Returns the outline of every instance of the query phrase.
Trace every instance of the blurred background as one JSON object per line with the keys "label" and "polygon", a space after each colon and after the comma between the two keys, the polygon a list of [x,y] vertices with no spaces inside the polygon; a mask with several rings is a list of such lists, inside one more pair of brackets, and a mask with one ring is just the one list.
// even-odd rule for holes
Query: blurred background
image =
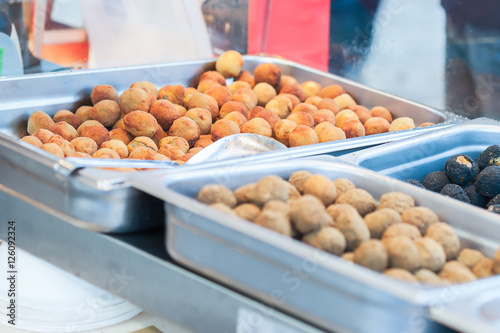
{"label": "blurred background", "polygon": [[500,21],[494,15],[500,0],[479,1],[467,0],[300,0],[296,1],[276,0],[143,0],[139,2],[132,0],[0,0],[0,59],[1,76],[12,76],[75,69],[151,64],[170,61],[192,60],[212,57],[232,48],[243,54],[263,54],[281,57],[351,79],[374,88],[440,109],[446,109],[470,118],[485,116],[498,119],[500,103]]}

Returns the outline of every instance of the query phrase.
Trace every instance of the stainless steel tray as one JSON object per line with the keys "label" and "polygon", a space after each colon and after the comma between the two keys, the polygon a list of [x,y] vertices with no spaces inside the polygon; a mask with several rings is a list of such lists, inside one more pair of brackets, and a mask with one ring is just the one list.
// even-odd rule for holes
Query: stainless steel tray
{"label": "stainless steel tray", "polygon": [[350,163],[399,179],[414,179],[422,181],[428,173],[435,171],[443,171],[446,160],[456,154],[466,154],[474,159],[478,158],[481,152],[489,146],[500,143],[500,122],[486,118],[478,118],[443,130],[425,134],[397,142],[394,142],[341,156],[341,160]]}
{"label": "stainless steel tray", "polygon": [[[146,80],[153,82],[159,87],[168,84],[192,85],[203,71],[214,69],[215,63],[214,59],[197,61],[93,70],[84,70],[0,79],[0,182],[48,206],[88,223],[85,227],[106,232],[125,232],[138,230],[161,224],[162,219],[161,206],[153,198],[128,186],[127,180],[131,173],[104,171],[93,168],[76,160],[61,160],[18,140],[26,125],[29,115],[36,110],[42,110],[51,115],[62,109],[74,110],[81,105],[90,105],[89,95],[93,87],[99,84],[111,84],[120,93],[129,87],[132,82]],[[368,106],[383,105],[390,109],[395,117],[411,116],[417,125],[424,122],[440,123],[434,126],[347,140],[290,149],[256,155],[256,160],[305,156],[327,153],[338,155],[362,148],[443,128],[461,122],[463,118],[446,112],[442,113],[431,108],[384,93],[336,76],[280,59],[245,55],[244,69],[251,71],[261,62],[272,62],[280,65],[284,74],[291,75],[299,81],[314,80],[322,85],[341,84],[359,103]],[[96,167],[109,165],[109,161],[91,162]],[[171,164],[151,163],[155,167],[171,168]],[[131,162],[121,161],[122,166],[130,166]]]}
{"label": "stainless steel tray", "polygon": [[272,304],[276,307],[327,330],[366,332],[433,332],[435,320],[442,321],[456,329],[480,332],[491,332],[500,330],[500,319],[484,314],[498,309],[488,296],[498,301],[500,289],[500,276],[451,287],[416,286],[395,280],[320,251],[298,241],[278,234],[241,219],[227,215],[206,206],[193,199],[204,184],[219,183],[233,189],[271,174],[287,178],[295,171],[304,169],[314,174],[323,174],[331,178],[344,177],[370,192],[377,200],[384,192],[401,191],[414,197],[418,205],[432,208],[441,219],[451,224],[461,239],[462,245],[479,249],[491,258],[500,245],[500,219],[480,209],[346,163],[310,159],[299,162],[291,161],[270,162],[263,165],[242,165],[229,169],[225,167],[187,172],[180,170],[154,178],[138,174],[130,181],[137,187],[165,201],[167,216],[166,246],[171,256],[179,262],[218,281]]}

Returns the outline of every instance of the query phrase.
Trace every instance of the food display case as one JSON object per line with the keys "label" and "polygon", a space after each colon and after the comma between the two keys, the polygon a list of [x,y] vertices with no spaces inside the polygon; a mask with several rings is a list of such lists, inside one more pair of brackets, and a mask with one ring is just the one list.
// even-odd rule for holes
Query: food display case
{"label": "food display case", "polygon": [[[288,2],[271,0],[162,2],[148,1],[140,6],[132,0],[53,1],[14,1],[0,6],[0,38],[0,52],[0,76],[3,64],[22,63],[23,69],[10,67],[0,79],[0,209],[4,222],[16,224],[17,246],[39,258],[193,332],[495,332],[500,330],[500,218],[494,213],[400,181],[408,179],[422,181],[428,173],[443,170],[445,162],[458,153],[477,160],[484,149],[500,143],[496,96],[495,71],[478,65],[478,49],[496,54],[496,34],[488,19],[481,25],[457,2],[392,4],[388,1],[349,0]],[[321,251],[322,244],[305,244],[305,238],[327,227],[341,234],[346,243],[352,237],[332,215],[312,229],[302,230],[290,211],[279,213],[279,221],[286,220],[286,236],[275,232],[276,225],[245,221],[218,191],[210,207],[196,198],[205,185],[218,184],[220,191],[235,191],[270,175],[286,181],[299,170],[320,176],[327,188],[339,177],[368,193],[376,210],[388,192],[412,197],[414,204],[432,210],[437,223],[447,222],[459,245],[446,261],[464,268],[466,279],[457,284],[443,272],[445,263],[430,273],[440,281],[438,285],[420,283],[416,271],[427,268],[417,251],[418,268],[405,270],[407,282],[395,279],[387,271],[401,268],[390,260],[389,241],[369,234],[367,218],[353,202],[349,204],[368,232],[360,243],[374,241],[387,251],[387,262],[379,273],[362,266],[350,244],[337,254]],[[84,123],[104,129],[107,141],[120,140],[120,147],[97,144],[91,155],[104,148],[113,158],[89,158],[80,150],[63,150],[63,142],[82,136],[97,141],[95,133],[83,135]],[[48,137],[36,136],[37,129],[50,130],[61,110],[78,118],[78,126]],[[111,100],[117,107],[116,119],[110,124],[98,123],[97,103]],[[291,210],[295,199],[311,194],[298,186],[293,185],[280,200]],[[147,97],[139,104],[127,109],[121,97],[134,88]],[[458,257],[461,250],[481,252],[481,271]],[[262,216],[268,199],[259,202],[253,189],[241,203],[253,205]],[[426,234],[427,226],[416,236],[403,235],[415,245],[418,238],[431,239],[444,252],[449,245]],[[96,100],[94,88],[106,85],[117,95]],[[148,115],[137,126],[125,119],[135,112]],[[245,108],[232,111],[222,114],[223,105],[236,101]],[[48,127],[30,117],[37,111],[50,119]],[[191,102],[196,94],[212,98],[206,106]],[[145,159],[127,158],[136,147],[142,148]],[[191,125],[173,131],[174,122],[182,118]],[[424,17],[429,20],[424,29],[415,29],[413,23]],[[343,195],[336,186],[335,198],[322,206],[326,209]],[[200,108],[210,115],[204,132]],[[52,153],[47,144],[59,146],[62,156]],[[7,242],[8,228],[0,228],[0,239]],[[145,134],[146,119],[153,118],[152,130]],[[183,88],[180,98],[172,93],[175,86]],[[471,44],[464,61],[459,51]],[[76,111],[86,107],[89,113],[81,117]],[[124,52],[133,42],[137,52]],[[165,111],[150,112],[160,103]],[[269,186],[266,191],[274,194],[279,187]],[[116,128],[126,134],[109,136]],[[177,139],[161,145],[160,141],[168,137]],[[170,19],[158,20],[159,12]]]}

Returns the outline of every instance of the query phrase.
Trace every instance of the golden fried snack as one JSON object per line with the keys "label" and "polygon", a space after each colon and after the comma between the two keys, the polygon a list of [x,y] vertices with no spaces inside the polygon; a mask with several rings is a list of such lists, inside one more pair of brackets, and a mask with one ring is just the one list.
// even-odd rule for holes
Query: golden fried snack
{"label": "golden fried snack", "polygon": [[76,129],[80,126],[81,122],[80,118],[69,110],[60,110],[54,115],[53,120],[56,123],[62,121],[66,122]]}
{"label": "golden fried snack", "polygon": [[240,53],[236,51],[232,50],[228,50],[217,58],[215,66],[217,71],[222,74],[226,78],[232,78],[236,77],[240,74],[244,61]]}
{"label": "golden fried snack", "polygon": [[151,104],[151,98],[145,89],[133,87],[126,90],[120,95],[119,100],[119,105],[122,111],[126,114],[135,111],[141,111],[148,112],[150,108]]}
{"label": "golden fried snack", "polygon": [[31,135],[36,132],[39,128],[50,130],[51,127],[54,123],[53,119],[47,114],[45,112],[41,111],[36,111],[32,113],[28,119],[27,128],[27,132]]}
{"label": "golden fried snack", "polygon": [[150,137],[154,135],[156,131],[158,124],[157,120],[154,116],[147,112],[141,111],[133,111],[126,114],[124,118],[125,129],[134,137],[141,136],[145,136]]}

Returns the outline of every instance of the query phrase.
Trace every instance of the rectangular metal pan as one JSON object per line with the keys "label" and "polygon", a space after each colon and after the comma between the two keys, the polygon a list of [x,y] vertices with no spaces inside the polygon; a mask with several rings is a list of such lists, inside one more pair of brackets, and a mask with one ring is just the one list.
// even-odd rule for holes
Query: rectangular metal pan
{"label": "rectangular metal pan", "polygon": [[[18,140],[25,129],[29,115],[36,110],[41,110],[51,115],[62,109],[76,110],[80,105],[90,105],[89,95],[93,87],[99,84],[109,84],[115,87],[119,94],[129,87],[131,83],[144,80],[151,81],[159,87],[168,84],[194,85],[201,72],[214,69],[215,59],[186,62],[92,70],[84,70],[0,79],[0,182],[48,206],[88,223],[88,227],[107,232],[128,232],[162,224],[158,212],[162,205],[154,204],[154,200],[130,187],[126,182],[131,173],[121,172],[104,172],[75,161],[60,160]],[[280,59],[245,55],[244,69],[252,72],[258,64],[265,62],[275,63],[281,66],[283,73],[295,77],[298,81],[313,80],[324,86],[330,84],[341,84],[359,103],[368,107],[383,105],[390,109],[395,117],[411,116],[417,125],[424,122],[439,123],[434,126],[412,130],[321,144],[282,151],[262,154],[264,159],[297,156],[307,156],[325,153],[340,154],[394,140],[450,126],[464,119],[450,113],[446,113],[384,93],[336,76]],[[106,160],[93,163],[94,167],[110,165]],[[130,166],[131,162],[121,161],[121,166]],[[172,167],[155,163],[151,167]]]}
{"label": "rectangular metal pan", "polygon": [[227,215],[198,202],[194,198],[204,185],[214,183],[223,184],[232,190],[271,174],[287,179],[295,171],[306,170],[313,174],[322,174],[332,179],[344,177],[368,191],[378,200],[383,193],[398,191],[406,193],[415,198],[417,205],[428,207],[436,212],[442,221],[448,222],[460,237],[462,246],[476,248],[491,258],[500,245],[500,218],[480,209],[376,173],[369,170],[337,161],[317,160],[311,159],[299,161],[292,160],[240,166],[232,168],[225,167],[187,172],[179,169],[172,173],[149,177],[145,174],[136,176],[130,181],[137,187],[164,201],[167,214],[166,245],[169,254],[178,262],[277,308],[329,331],[352,332],[436,332],[436,322],[448,314],[450,306],[463,306],[459,316],[447,324],[460,330],[473,326],[480,329],[470,331],[491,332],[500,329],[500,319],[489,317],[483,313],[498,311],[486,296],[496,295],[492,299],[498,302],[500,290],[500,276],[493,277],[465,284],[448,287],[417,286],[395,280],[316,249],[298,241],[281,235],[236,217]]}
{"label": "rectangular metal pan", "polygon": [[435,171],[444,171],[445,161],[455,154],[465,154],[476,160],[482,151],[491,145],[500,144],[500,122],[486,118],[478,118],[443,130],[425,134],[397,142],[394,142],[341,156],[341,160],[399,179],[414,179],[422,181],[428,173]]}

